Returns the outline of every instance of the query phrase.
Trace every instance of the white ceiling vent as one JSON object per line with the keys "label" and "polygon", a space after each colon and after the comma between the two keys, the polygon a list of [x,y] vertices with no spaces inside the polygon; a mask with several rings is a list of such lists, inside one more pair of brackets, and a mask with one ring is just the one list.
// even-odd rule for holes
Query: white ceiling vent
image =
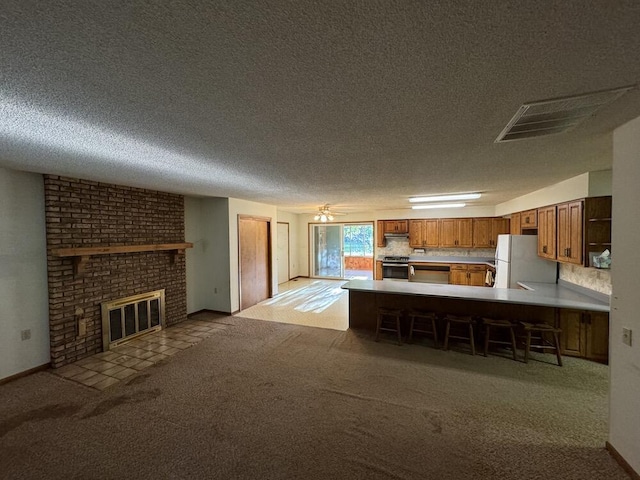
{"label": "white ceiling vent", "polygon": [[527,103],[522,105],[497,138],[494,143],[504,142],[560,133],[572,128],[595,113],[598,109],[614,101],[635,86],[629,86],[610,90],[597,92],[576,96]]}

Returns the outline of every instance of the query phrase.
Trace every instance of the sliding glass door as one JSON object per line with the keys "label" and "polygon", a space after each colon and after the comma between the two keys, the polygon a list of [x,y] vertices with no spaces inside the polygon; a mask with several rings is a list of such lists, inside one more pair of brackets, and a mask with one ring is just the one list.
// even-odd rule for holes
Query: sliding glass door
{"label": "sliding glass door", "polygon": [[373,279],[373,269],[374,265],[373,256],[373,224],[369,223],[347,224],[310,224],[311,252],[311,276],[325,278],[354,278]]}
{"label": "sliding glass door", "polygon": [[344,278],[344,258],[342,225],[338,224],[311,224],[312,246],[312,276],[316,277],[333,278]]}

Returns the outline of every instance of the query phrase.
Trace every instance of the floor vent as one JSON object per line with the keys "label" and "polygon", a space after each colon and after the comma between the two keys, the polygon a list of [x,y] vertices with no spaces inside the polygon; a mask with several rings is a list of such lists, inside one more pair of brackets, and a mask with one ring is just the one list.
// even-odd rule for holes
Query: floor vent
{"label": "floor vent", "polygon": [[610,90],[597,92],[576,96],[527,103],[522,105],[494,142],[499,143],[560,133],[573,128],[587,118],[595,114],[597,110],[606,105],[611,103],[636,86],[629,86]]}
{"label": "floor vent", "polygon": [[162,329],[165,323],[165,289],[102,303],[102,316],[103,350],[106,351],[117,345],[142,335]]}

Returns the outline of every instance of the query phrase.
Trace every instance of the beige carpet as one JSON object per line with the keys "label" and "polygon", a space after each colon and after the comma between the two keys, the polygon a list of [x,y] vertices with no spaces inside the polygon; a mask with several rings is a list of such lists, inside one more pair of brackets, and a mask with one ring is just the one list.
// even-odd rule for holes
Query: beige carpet
{"label": "beige carpet", "polygon": [[486,358],[453,351],[446,352],[423,345],[397,346],[387,340],[376,344],[369,335],[247,319],[200,314],[199,320],[227,323],[228,328],[106,390],[98,391],[44,372],[0,386],[0,479],[527,479],[624,479],[628,478],[603,448],[607,429],[607,366],[568,357],[564,368],[553,365],[553,356],[536,355],[529,365],[497,356]]}
{"label": "beige carpet", "polygon": [[248,318],[307,326],[345,331],[348,329],[348,292],[340,288],[347,281],[335,280],[301,279],[280,285],[280,294],[242,311],[238,315]]}

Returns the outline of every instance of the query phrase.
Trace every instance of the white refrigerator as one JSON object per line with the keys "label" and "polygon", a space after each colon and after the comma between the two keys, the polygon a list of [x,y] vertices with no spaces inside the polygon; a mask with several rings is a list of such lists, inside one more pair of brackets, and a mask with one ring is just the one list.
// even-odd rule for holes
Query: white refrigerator
{"label": "white refrigerator", "polygon": [[537,254],[537,235],[498,235],[496,254],[496,271],[494,288],[518,288],[517,281],[526,281],[546,283],[556,283],[557,275],[557,263],[540,258]]}

